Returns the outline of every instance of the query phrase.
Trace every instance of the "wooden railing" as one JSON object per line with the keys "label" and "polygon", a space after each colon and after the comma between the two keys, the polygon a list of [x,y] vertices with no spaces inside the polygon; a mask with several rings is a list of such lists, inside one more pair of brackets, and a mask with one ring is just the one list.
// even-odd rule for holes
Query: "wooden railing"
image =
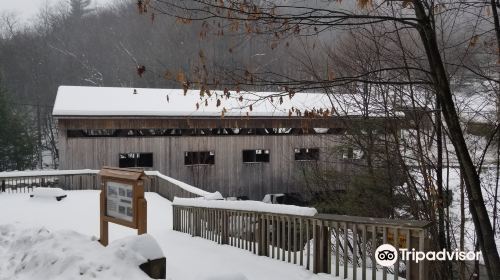
{"label": "wooden railing", "polygon": [[[390,278],[397,279],[401,276],[407,279],[428,279],[426,262],[396,262],[393,270],[376,265],[374,252],[379,245],[387,243],[393,244],[397,249],[404,248],[425,251],[428,240],[427,228],[430,223],[422,221],[404,221],[321,214],[313,216],[286,215],[282,214],[173,205],[173,225],[174,229],[217,242],[248,250],[256,254],[300,265],[316,273],[327,273],[348,278],[357,279],[358,274],[363,279],[387,279],[389,273],[395,275]],[[70,170],[66,171],[45,171],[0,173],[0,192],[29,192],[35,187],[59,187],[66,190],[96,190],[100,188],[100,180],[97,170]],[[146,173],[149,179],[145,181],[145,190],[155,192],[172,201],[175,196],[188,198],[206,195],[204,191],[153,171]]]}
{"label": "wooden railing", "polygon": [[147,171],[145,175],[148,175],[149,180],[145,180],[145,190],[148,191],[157,193],[168,200],[173,201],[174,197],[191,198],[203,196],[209,194],[208,192],[202,190],[186,184],[164,175],[156,171]]}
{"label": "wooden railing", "polygon": [[37,171],[15,172],[8,172],[0,173],[0,192],[27,192],[32,191],[34,187],[58,187],[67,190],[80,190],[89,189],[93,190],[100,189],[100,186],[97,175],[98,171],[92,170],[75,170],[55,171]]}
{"label": "wooden railing", "polygon": [[[30,192],[36,187],[58,187],[67,190],[96,190],[100,189],[100,178],[98,175],[99,170],[54,170],[52,171],[37,171],[15,172],[6,172],[0,173],[0,192]],[[172,201],[174,197],[179,197],[190,198],[202,196],[209,193],[202,190],[178,181],[172,178],[166,176],[156,171],[146,171],[147,178],[144,183],[145,191],[154,192]]]}
{"label": "wooden railing", "polygon": [[357,279],[358,275],[363,279],[387,279],[388,274],[393,274],[392,279],[402,278],[423,280],[427,278],[427,268],[425,262],[416,263],[408,261],[398,261],[391,270],[376,265],[375,256],[375,250],[379,245],[388,243],[393,244],[396,249],[403,248],[425,251],[428,240],[427,228],[430,223],[423,221],[407,221],[321,214],[314,216],[301,216],[270,213],[183,206],[173,204],[173,229],[178,231],[250,251],[256,254],[299,265],[316,273],[326,273],[345,278]]}

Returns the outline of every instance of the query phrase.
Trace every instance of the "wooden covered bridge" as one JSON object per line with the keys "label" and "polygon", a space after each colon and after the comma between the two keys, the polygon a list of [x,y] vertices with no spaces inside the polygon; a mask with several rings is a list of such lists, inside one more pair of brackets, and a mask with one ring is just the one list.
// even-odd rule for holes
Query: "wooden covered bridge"
{"label": "wooden covered bridge", "polygon": [[[382,111],[384,104],[371,103],[370,112],[363,112],[356,100],[338,100],[338,110],[345,110],[332,114],[332,102],[325,94],[311,93],[297,93],[292,98],[271,92],[261,93],[240,93],[235,97],[227,98],[225,92],[200,93],[200,90],[150,89],[61,86],[58,91],[53,113],[58,125],[59,139],[60,169],[99,169],[103,166],[138,167],[157,171],[210,192],[219,191],[226,197],[246,196],[252,199],[262,200],[265,194],[303,192],[305,184],[302,174],[310,167],[326,165],[344,173],[354,173],[362,160],[345,141],[345,135],[369,128],[385,133],[408,125],[407,115],[398,110]],[[302,114],[313,108],[331,111],[323,116]]]}

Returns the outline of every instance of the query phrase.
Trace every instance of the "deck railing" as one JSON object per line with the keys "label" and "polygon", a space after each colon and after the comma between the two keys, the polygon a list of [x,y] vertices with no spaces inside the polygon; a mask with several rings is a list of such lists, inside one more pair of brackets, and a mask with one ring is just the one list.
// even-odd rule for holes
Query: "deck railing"
{"label": "deck railing", "polygon": [[407,221],[321,214],[314,216],[303,216],[258,212],[173,205],[173,229],[182,232],[249,251],[259,255],[299,265],[316,273],[326,273],[345,278],[358,279],[387,279],[390,273],[393,280],[401,278],[422,280],[427,279],[427,268],[425,262],[398,261],[392,270],[376,265],[375,256],[375,250],[379,245],[388,243],[393,244],[396,249],[403,248],[425,251],[428,240],[427,228],[430,223],[423,221]]}
{"label": "deck railing", "polygon": [[[397,249],[404,248],[425,251],[428,243],[427,221],[404,221],[321,214],[314,216],[305,216],[258,212],[173,205],[173,229],[179,231],[250,251],[256,254],[300,265],[316,273],[327,273],[346,278],[359,279],[387,279],[389,274],[393,274],[392,278],[397,280],[400,276],[409,279],[428,279],[426,262],[396,262],[393,270],[376,265],[374,252],[379,245],[387,243],[393,244]],[[66,190],[100,189],[100,180],[97,170],[58,170],[52,171],[9,172],[0,173],[0,192],[29,192],[35,187],[59,187]],[[148,171],[144,190],[154,192],[172,201],[175,196],[188,198],[202,196],[209,193],[154,171]]]}
{"label": "deck railing", "polygon": [[68,190],[100,189],[100,186],[97,175],[98,171],[88,169],[84,170],[70,170],[30,171],[8,172],[0,172],[0,192],[30,192],[36,187],[57,187]]}
{"label": "deck railing", "polygon": [[[33,171],[5,172],[0,172],[0,192],[30,192],[36,187],[58,187],[67,190],[96,190],[100,189],[100,177],[98,176],[99,170],[94,170],[87,169],[83,170],[65,170]],[[155,192],[171,201],[175,197],[179,197],[190,198],[202,196],[209,193],[202,190],[166,176],[156,171],[146,171],[147,178],[144,182],[145,191]]]}

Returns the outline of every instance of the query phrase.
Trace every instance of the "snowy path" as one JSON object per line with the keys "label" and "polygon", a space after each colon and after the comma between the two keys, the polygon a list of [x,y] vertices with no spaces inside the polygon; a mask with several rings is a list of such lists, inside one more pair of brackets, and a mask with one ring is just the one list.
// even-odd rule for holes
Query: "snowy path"
{"label": "snowy path", "polygon": [[[167,279],[178,280],[194,280],[209,279],[213,276],[217,279],[221,279],[220,275],[240,273],[250,280],[280,279],[303,280],[337,279],[329,275],[315,275],[301,267],[264,257],[257,256],[249,252],[228,246],[219,245],[210,241],[199,238],[194,238],[186,234],[172,231],[171,220],[171,203],[155,193],[146,193],[146,198],[148,202],[148,232],[154,236],[161,246],[167,259]],[[44,226],[50,230],[73,230],[86,235],[99,236],[99,191],[73,191],[68,193],[68,197],[60,202],[50,199],[30,199],[28,194],[10,194],[0,193],[0,225],[5,224],[19,223],[23,226]],[[135,231],[118,225],[110,224],[110,241],[135,234]]]}

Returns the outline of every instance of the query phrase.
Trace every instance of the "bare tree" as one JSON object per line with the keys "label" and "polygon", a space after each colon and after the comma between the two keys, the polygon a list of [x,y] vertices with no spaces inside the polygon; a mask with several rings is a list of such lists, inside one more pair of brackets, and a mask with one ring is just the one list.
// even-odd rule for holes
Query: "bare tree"
{"label": "bare tree", "polygon": [[[321,6],[317,6],[303,2],[290,4],[282,1],[209,1],[199,0],[184,2],[161,0],[154,1],[138,1],[140,12],[149,12],[174,16],[184,23],[195,21],[202,21],[206,31],[220,34],[222,30],[233,30],[263,36],[274,37],[281,42],[293,36],[311,37],[334,30],[363,30],[375,25],[386,25],[391,22],[395,28],[387,32],[407,30],[414,42],[421,50],[419,63],[415,65],[404,65],[393,62],[382,67],[348,75],[336,75],[319,79],[308,79],[292,77],[285,74],[268,71],[251,72],[245,66],[238,71],[222,73],[232,78],[232,87],[246,86],[262,86],[271,85],[284,87],[287,95],[300,90],[333,87],[348,83],[355,83],[403,85],[430,84],[440,105],[447,132],[460,164],[464,179],[472,216],[490,279],[500,279],[500,260],[495,241],[492,226],[485,204],[478,172],[469,152],[453,97],[448,69],[445,58],[446,52],[442,49],[438,39],[442,31],[437,24],[451,13],[458,10],[467,14],[477,15],[478,6],[484,7],[485,3],[464,2],[455,4],[447,1],[431,1],[423,0],[382,2],[384,1],[358,1],[357,7],[339,7],[339,4],[328,2]],[[203,88],[216,87],[221,84],[214,74],[211,79],[205,68],[201,76],[199,72],[192,76],[193,85]],[[409,70],[414,78],[408,81],[401,74]],[[478,34],[474,32],[465,40],[472,42],[477,39]],[[191,86],[190,79],[183,79],[183,84]],[[381,80],[377,73],[388,73]]]}

